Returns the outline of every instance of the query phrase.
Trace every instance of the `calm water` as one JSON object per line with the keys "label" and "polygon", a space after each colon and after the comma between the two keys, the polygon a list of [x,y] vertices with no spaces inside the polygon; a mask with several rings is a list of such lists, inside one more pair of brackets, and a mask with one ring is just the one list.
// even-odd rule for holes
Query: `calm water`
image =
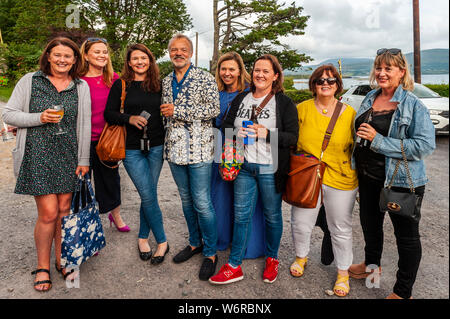
{"label": "calm water", "polygon": [[[449,74],[440,74],[438,75],[422,75],[422,84],[449,84]],[[344,78],[343,80],[344,88],[347,89],[354,85],[364,82],[368,82],[368,77],[353,77],[351,78]],[[297,89],[308,89],[308,79],[294,79],[294,87]]]}

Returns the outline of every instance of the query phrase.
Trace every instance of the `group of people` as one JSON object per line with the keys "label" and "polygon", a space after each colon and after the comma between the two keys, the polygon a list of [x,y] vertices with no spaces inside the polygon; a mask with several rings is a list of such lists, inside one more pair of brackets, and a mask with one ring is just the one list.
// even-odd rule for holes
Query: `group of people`
{"label": "group of people", "polygon": [[[338,277],[332,291],[338,296],[345,296],[350,292],[349,278],[367,278],[373,270],[367,265],[381,266],[384,214],[378,205],[380,191],[391,180],[396,160],[402,158],[401,141],[406,153],[419,208],[427,181],[423,159],[435,149],[433,125],[426,108],[411,92],[413,84],[406,59],[399,49],[378,49],[371,75],[371,82],[376,88],[368,94],[357,112],[350,105],[343,105],[327,149],[320,155],[322,140],[343,88],[342,80],[334,65],[324,65],[317,68],[309,78],[309,88],[314,97],[297,105],[284,93],[282,67],[275,56],[266,53],[256,60],[249,75],[241,57],[236,52],[229,52],[220,57],[215,76],[192,65],[193,45],[188,37],[179,33],[170,40],[168,48],[174,71],[161,80],[154,55],[144,44],[134,44],[128,48],[120,78],[113,70],[107,41],[102,38],[88,38],[80,48],[69,39],[60,37],[49,42],[40,59],[40,70],[26,75],[19,80],[3,112],[4,122],[18,128],[16,147],[13,151],[14,171],[17,181],[15,193],[34,195],[38,213],[34,235],[38,258],[34,289],[47,292],[51,287],[50,260],[52,242],[55,242],[56,269],[66,278],[70,273],[60,266],[61,250],[61,218],[69,213],[72,194],[76,188],[78,175],[92,171],[100,213],[108,213],[109,219],[121,233],[131,231],[121,216],[120,175],[116,164],[101,162],[95,149],[106,122],[126,126],[126,155],[123,164],[140,197],[140,222],[137,247],[140,258],[155,265],[162,263],[169,250],[161,209],[158,203],[157,187],[163,161],[167,160],[179,193],[189,235],[188,244],[172,258],[175,263],[182,263],[201,252],[203,256],[198,278],[214,284],[229,284],[243,279],[242,259],[265,256],[263,282],[272,283],[277,279],[279,263],[278,254],[283,231],[282,200],[290,167],[291,152],[323,159],[326,164],[321,195],[315,208],[292,207],[291,217],[292,235],[295,251],[290,269],[291,276],[302,277],[307,264],[312,230],[325,208],[325,233],[330,239]],[[399,255],[397,281],[389,298],[410,298],[421,257],[419,223],[390,213],[396,236]],[[253,138],[255,142],[245,146],[242,166],[234,182],[222,181],[217,163],[224,137],[231,129],[236,139]],[[352,265],[352,211],[358,191],[361,223],[365,242],[365,261]],[[409,192],[407,172],[402,166],[393,181],[394,189]],[[230,248],[229,260],[217,271],[218,260],[217,251]],[[264,106],[249,125],[242,125],[263,102]],[[149,242],[150,231],[158,245],[154,253]],[[55,105],[64,105],[64,117],[58,115]],[[121,112],[121,99],[125,93],[124,107]],[[61,129],[66,133],[56,134]]]}

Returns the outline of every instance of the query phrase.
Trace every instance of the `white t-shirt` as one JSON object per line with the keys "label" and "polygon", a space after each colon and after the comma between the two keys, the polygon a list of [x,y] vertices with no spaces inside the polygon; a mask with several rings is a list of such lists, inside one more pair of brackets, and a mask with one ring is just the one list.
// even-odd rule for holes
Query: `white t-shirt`
{"label": "white t-shirt", "polygon": [[[270,143],[267,143],[265,139],[260,139],[251,145],[245,145],[245,158],[249,163],[266,164],[271,164],[273,163],[271,152]],[[257,108],[262,103],[266,96],[259,98],[254,98],[252,93],[248,93],[244,98],[238,110],[234,124],[236,128],[242,127],[242,122],[250,120],[253,104]],[[260,113],[257,118],[258,123],[265,126],[268,130],[275,130],[276,126],[276,105],[275,96],[273,96]]]}

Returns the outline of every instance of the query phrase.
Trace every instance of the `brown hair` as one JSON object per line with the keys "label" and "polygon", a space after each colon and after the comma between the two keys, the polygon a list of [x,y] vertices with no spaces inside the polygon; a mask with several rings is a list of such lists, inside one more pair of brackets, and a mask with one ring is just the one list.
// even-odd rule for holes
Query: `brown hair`
{"label": "brown hair", "polygon": [[378,55],[375,59],[370,75],[370,83],[372,88],[378,87],[375,76],[375,70],[383,63],[389,66],[395,66],[406,72],[400,81],[400,83],[403,87],[403,89],[411,91],[414,89],[414,81],[409,70],[408,63],[405,57],[402,52],[394,55],[387,50],[385,53]]}
{"label": "brown hair", "polygon": [[81,55],[77,45],[73,41],[68,38],[62,37],[57,37],[50,41],[45,48],[40,57],[39,63],[40,69],[44,74],[48,75],[52,75],[51,72],[50,62],[48,60],[49,55],[52,49],[58,45],[62,45],[71,48],[74,54],[74,57],[76,61],[72,67],[69,72],[69,76],[73,79],[78,79],[80,75],[81,61]]}
{"label": "brown hair", "polygon": [[134,79],[135,74],[129,64],[131,57],[132,52],[138,50],[144,53],[148,56],[150,63],[149,67],[147,71],[146,77],[142,84],[143,89],[148,92],[159,92],[161,88],[159,70],[156,60],[153,54],[145,45],[141,44],[132,44],[128,49],[126,55],[121,77],[127,84],[131,83]]}
{"label": "brown hair", "polygon": [[254,68],[256,64],[257,61],[262,60],[267,60],[271,62],[273,70],[275,74],[278,74],[278,78],[273,82],[272,87],[272,93],[275,94],[279,92],[284,92],[283,81],[284,81],[283,72],[282,68],[277,58],[274,56],[270,54],[265,54],[255,60],[251,74],[251,82],[250,87],[252,92],[255,92],[256,87],[255,86],[253,82],[253,76]]}
{"label": "brown hair", "polygon": [[105,45],[108,51],[108,61],[106,65],[103,69],[103,80],[104,84],[108,87],[112,87],[112,81],[114,74],[114,72],[111,60],[110,49],[108,43],[100,39],[92,41],[88,40],[84,41],[80,49],[81,53],[81,67],[80,76],[83,76],[87,74],[89,70],[89,65],[88,61],[86,61],[85,57],[88,53],[90,49],[93,45],[97,43],[101,43]]}
{"label": "brown hair", "polygon": [[335,97],[343,91],[343,83],[340,75],[336,68],[336,67],[331,64],[324,64],[315,69],[313,73],[311,75],[309,81],[309,90],[313,93],[313,97],[317,95],[316,88],[316,81],[321,78],[324,72],[328,73],[326,74],[331,74],[331,76],[336,78],[336,81],[337,89],[335,93]]}
{"label": "brown hair", "polygon": [[241,92],[245,90],[247,84],[251,83],[251,78],[249,74],[246,70],[242,57],[237,53],[233,51],[223,54],[219,59],[217,65],[215,77],[218,87],[219,91],[223,91],[227,88],[220,76],[220,67],[223,62],[231,60],[235,61],[239,67],[240,73],[238,80],[238,91]]}

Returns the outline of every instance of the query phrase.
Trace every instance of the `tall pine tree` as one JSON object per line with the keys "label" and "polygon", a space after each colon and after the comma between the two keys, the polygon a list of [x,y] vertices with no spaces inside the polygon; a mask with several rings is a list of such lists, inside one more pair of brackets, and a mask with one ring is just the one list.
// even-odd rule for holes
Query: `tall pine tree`
{"label": "tall pine tree", "polygon": [[305,54],[299,53],[292,49],[286,44],[281,41],[283,37],[290,36],[303,35],[309,16],[302,15],[303,8],[292,3],[288,6],[284,3],[279,4],[277,0],[213,0],[214,38],[214,50],[211,65],[211,71],[215,71],[217,61],[220,55],[229,51],[235,51],[241,54],[248,69],[260,55],[268,53],[277,56],[284,69],[293,69],[298,67],[303,63],[308,63],[312,59]]}

